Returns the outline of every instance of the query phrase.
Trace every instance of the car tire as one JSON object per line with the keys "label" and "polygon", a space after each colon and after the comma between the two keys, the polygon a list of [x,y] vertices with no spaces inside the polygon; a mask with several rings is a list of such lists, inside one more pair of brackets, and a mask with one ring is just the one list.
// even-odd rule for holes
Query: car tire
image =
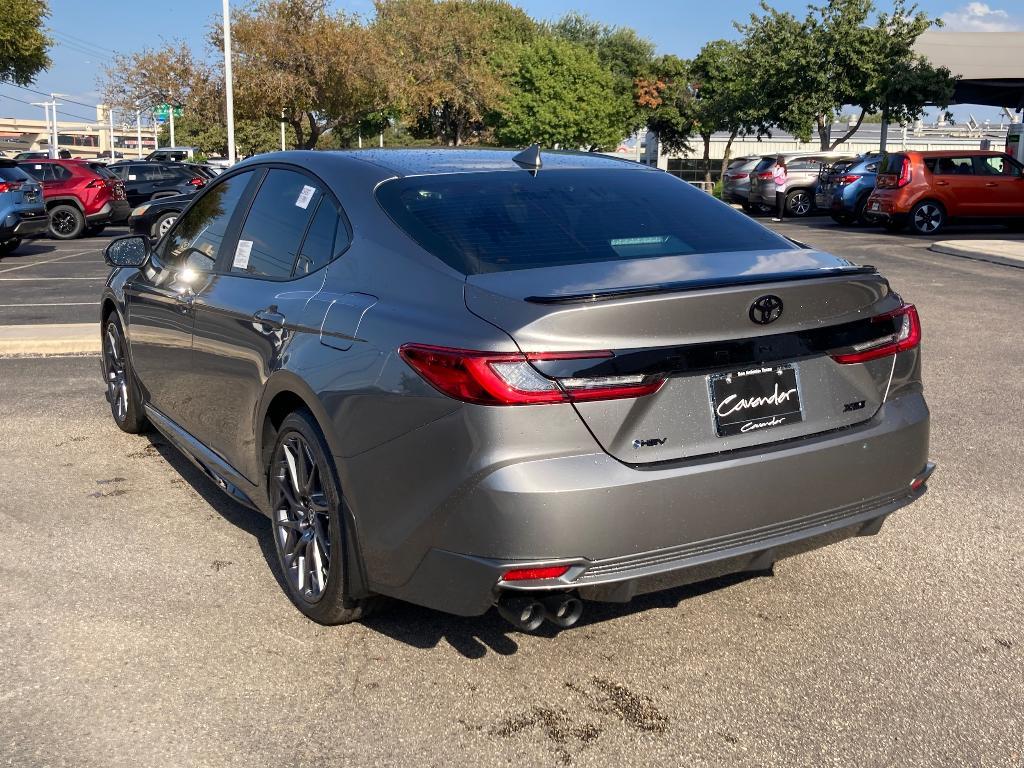
{"label": "car tire", "polygon": [[802,189],[796,189],[787,193],[785,200],[785,207],[787,212],[790,216],[800,218],[809,215],[813,207],[813,200],[810,193],[806,190]]}
{"label": "car tire", "polygon": [[11,254],[21,245],[22,241],[21,237],[16,237],[0,242],[0,256]]}
{"label": "car tire", "polygon": [[923,235],[934,235],[939,233],[946,224],[946,215],[942,206],[935,201],[923,200],[914,205],[910,212],[909,221],[911,231],[916,234]]}
{"label": "car tire", "polygon": [[122,431],[133,434],[141,433],[149,426],[142,405],[140,391],[133,374],[121,324],[116,314],[112,314],[108,319],[103,330],[102,347],[102,360],[106,389],[106,396],[114,421]]}
{"label": "car tire", "polygon": [[348,598],[346,590],[346,575],[352,564],[346,562],[346,530],[342,512],[343,498],[330,452],[318,426],[309,411],[299,410],[287,416],[279,428],[267,469],[267,488],[271,506],[272,532],[277,559],[286,593],[300,611],[315,622],[326,625],[350,623],[363,617],[371,604],[368,599],[356,600]]}
{"label": "car tire", "polygon": [[70,204],[58,204],[49,209],[48,213],[49,219],[49,234],[51,238],[62,240],[69,240],[81,237],[86,227],[86,219],[80,209]]}
{"label": "car tire", "polygon": [[152,226],[151,233],[152,237],[159,239],[166,233],[178,218],[180,212],[167,212],[158,217]]}

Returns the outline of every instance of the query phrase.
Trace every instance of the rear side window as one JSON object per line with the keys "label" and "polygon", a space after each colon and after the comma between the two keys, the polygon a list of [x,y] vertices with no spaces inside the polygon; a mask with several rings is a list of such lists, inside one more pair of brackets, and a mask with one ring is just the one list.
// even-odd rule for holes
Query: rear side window
{"label": "rear side window", "polygon": [[974,175],[973,159],[969,156],[961,157],[940,157],[936,159],[935,167],[931,171],[937,175]]}
{"label": "rear side window", "polygon": [[880,162],[879,173],[886,174],[900,174],[906,155],[899,153],[885,155]]}
{"label": "rear side window", "polygon": [[20,168],[11,166],[0,166],[0,181],[9,182],[20,182],[31,181],[31,177]]}
{"label": "rear side window", "polygon": [[466,173],[409,177],[386,182],[377,189],[377,200],[396,223],[429,252],[463,274],[473,274],[689,254],[794,248],[789,242],[670,174],[635,170],[542,170],[534,177],[525,172]]}
{"label": "rear side window", "polygon": [[771,168],[775,163],[775,157],[768,157],[767,158],[763,158],[758,162],[754,168],[754,171],[757,172],[765,171]]}
{"label": "rear side window", "polygon": [[293,274],[300,275],[311,273],[326,265],[338,254],[348,246],[348,232],[331,199],[324,197],[320,202],[307,233],[294,267]]}
{"label": "rear side window", "polygon": [[247,216],[237,245],[231,267],[231,272],[278,278],[290,278],[305,233],[324,193],[308,176],[292,171],[274,168],[270,170],[263,181]]}

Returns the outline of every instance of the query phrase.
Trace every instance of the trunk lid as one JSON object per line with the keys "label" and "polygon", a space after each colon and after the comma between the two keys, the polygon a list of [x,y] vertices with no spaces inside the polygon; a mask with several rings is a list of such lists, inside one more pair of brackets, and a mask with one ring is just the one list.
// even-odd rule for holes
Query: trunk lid
{"label": "trunk lid", "polygon": [[[533,363],[544,374],[555,378],[643,374],[666,377],[658,392],[639,398],[573,403],[576,411],[606,452],[626,463],[643,464],[701,456],[808,435],[850,425],[871,418],[884,399],[892,369],[891,357],[848,366],[837,363],[824,352],[862,340],[869,318],[897,308],[902,302],[875,271],[811,249],[689,255],[616,262],[469,275],[466,286],[466,304],[472,312],[506,331],[526,353],[613,351],[615,357],[584,360],[552,359]],[[801,415],[781,425],[720,436],[724,426],[716,421],[712,391],[718,374],[743,373],[762,369],[754,378],[777,376],[798,390]],[[782,313],[773,323],[761,325],[751,319],[751,305],[766,294],[782,300]]]}

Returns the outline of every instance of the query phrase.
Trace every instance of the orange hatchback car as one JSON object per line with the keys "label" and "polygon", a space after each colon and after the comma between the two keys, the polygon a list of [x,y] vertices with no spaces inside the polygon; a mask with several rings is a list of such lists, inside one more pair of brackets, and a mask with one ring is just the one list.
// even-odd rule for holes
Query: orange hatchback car
{"label": "orange hatchback car", "polygon": [[1018,226],[1024,222],[1024,166],[1006,154],[996,152],[955,150],[951,151],[909,151],[886,154],[880,164],[875,187],[867,202],[866,211],[883,219],[890,230],[901,230],[909,225],[911,231],[920,234],[936,234],[951,220],[999,220]]}

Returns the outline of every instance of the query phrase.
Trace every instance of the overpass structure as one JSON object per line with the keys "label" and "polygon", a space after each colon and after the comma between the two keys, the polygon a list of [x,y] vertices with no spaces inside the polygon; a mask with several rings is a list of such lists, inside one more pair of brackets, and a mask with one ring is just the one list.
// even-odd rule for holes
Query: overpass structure
{"label": "overpass structure", "polygon": [[[69,121],[61,120],[58,112],[58,150],[68,150],[73,157],[91,158],[121,154],[125,157],[143,156],[156,148],[156,129],[150,125],[141,128],[141,147],[135,124],[127,125],[116,121],[111,132],[107,108],[103,105],[96,107],[97,117],[96,122]],[[22,151],[46,151],[49,147],[49,129],[44,119],[30,119],[7,117],[0,117],[0,153],[10,158]]]}

